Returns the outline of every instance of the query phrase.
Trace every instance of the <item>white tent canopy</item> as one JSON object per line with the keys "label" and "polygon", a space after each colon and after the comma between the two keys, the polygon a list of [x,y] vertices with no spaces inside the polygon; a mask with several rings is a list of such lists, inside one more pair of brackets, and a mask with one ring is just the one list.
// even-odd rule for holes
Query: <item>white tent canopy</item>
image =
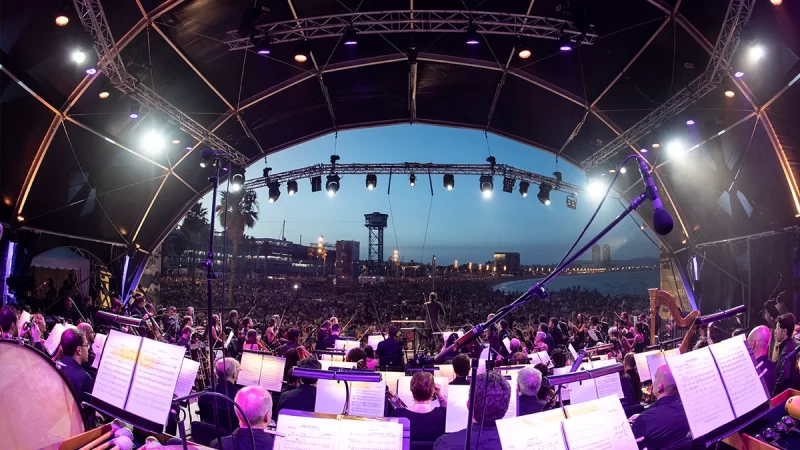
{"label": "white tent canopy", "polygon": [[[52,270],[62,270],[68,272],[74,272],[79,282],[78,289],[85,296],[88,292],[88,279],[90,272],[90,264],[88,259],[81,256],[70,249],[65,247],[59,247],[54,249],[49,250],[34,257],[31,266],[34,271],[34,281],[38,286],[48,277],[53,277],[56,282],[56,290],[60,285],[61,281],[66,278],[66,273],[57,280],[53,275]],[[36,270],[39,269],[50,269],[48,270]]]}

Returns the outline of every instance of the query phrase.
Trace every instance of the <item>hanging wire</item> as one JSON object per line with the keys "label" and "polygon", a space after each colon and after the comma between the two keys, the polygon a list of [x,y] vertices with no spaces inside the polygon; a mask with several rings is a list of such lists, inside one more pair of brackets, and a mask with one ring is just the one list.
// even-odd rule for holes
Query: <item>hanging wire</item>
{"label": "hanging wire", "polygon": [[388,193],[387,195],[390,211],[390,216],[392,223],[392,229],[394,234],[395,240],[395,249],[399,249],[399,245],[396,230],[393,211],[392,208],[391,197]]}
{"label": "hanging wire", "polygon": [[485,138],[487,147],[487,149],[489,156],[492,156],[490,147],[489,142],[488,135],[487,131],[484,131]]}
{"label": "hanging wire", "polygon": [[334,149],[334,155],[337,155],[338,137],[338,131],[335,132]]}
{"label": "hanging wire", "polygon": [[421,252],[420,261],[423,261],[425,247],[428,229],[430,220],[432,207],[433,196],[432,194],[430,201],[428,216],[426,221],[426,225],[425,230]]}

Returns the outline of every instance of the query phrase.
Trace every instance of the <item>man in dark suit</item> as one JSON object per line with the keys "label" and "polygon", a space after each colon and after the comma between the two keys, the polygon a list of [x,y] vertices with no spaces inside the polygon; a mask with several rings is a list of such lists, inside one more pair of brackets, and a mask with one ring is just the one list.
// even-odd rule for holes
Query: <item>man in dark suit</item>
{"label": "man in dark suit", "polygon": [[323,339],[319,347],[322,350],[326,350],[334,348],[336,340],[339,338],[340,332],[340,328],[339,324],[333,324],[330,328],[330,334],[327,334]]}
{"label": "man in dark suit", "polygon": [[[472,439],[470,445],[470,450],[498,450],[502,449],[496,422],[504,416],[508,408],[511,394],[511,387],[504,377],[497,372],[484,372],[475,379],[475,405],[485,405],[485,407],[474,407],[472,430]],[[433,450],[464,450],[466,435],[466,429],[460,431],[443,435],[434,442]],[[480,432],[480,441],[477,439]]]}
{"label": "man in dark suit", "polygon": [[399,331],[396,327],[389,327],[389,336],[385,340],[380,342],[377,347],[376,353],[379,358],[379,366],[388,366],[403,367],[403,349],[401,345],[398,341]]}
{"label": "man in dark suit", "polygon": [[518,372],[517,378],[518,390],[520,394],[518,400],[519,416],[537,413],[542,411],[546,403],[544,400],[540,400],[537,396],[542,383],[542,373],[532,366],[526,366]]}
{"label": "man in dark suit", "polygon": [[270,421],[272,406],[272,399],[270,393],[261,386],[250,386],[242,389],[236,394],[235,401],[241,408],[247,420],[236,410],[239,427],[232,432],[230,436],[222,437],[221,447],[216,440],[212,441],[210,447],[225,450],[251,450],[251,430],[246,427],[249,420],[256,449],[272,450],[274,443],[274,435],[265,431]]}
{"label": "man in dark suit", "polygon": [[769,328],[763,325],[753,328],[747,339],[750,346],[752,348],[758,373],[767,370],[761,378],[764,382],[770,395],[775,390],[776,378],[776,365],[767,357],[771,335]]}
{"label": "man in dark suit", "polygon": [[455,376],[454,380],[449,383],[451,385],[468,385],[470,384],[467,378],[470,370],[471,360],[468,355],[460,354],[454,358],[452,363]]}
{"label": "man in dark suit", "polygon": [[791,312],[780,315],[777,319],[774,333],[775,341],[779,344],[778,348],[779,354],[776,363],[776,381],[775,388],[771,395],[774,396],[789,388],[797,388],[796,384],[798,380],[797,358],[797,354],[790,357],[787,356],[794,350],[796,344],[792,338],[796,322],[795,317]]}
{"label": "man in dark suit", "polygon": [[[655,403],[643,413],[631,416],[628,420],[632,423],[631,428],[640,448],[646,448],[652,450],[682,448],[691,448],[691,438],[687,437],[690,430],[674,378],[667,364],[662,364],[656,371],[653,382],[653,394],[657,399]],[[691,401],[701,401],[696,398]]]}
{"label": "man in dark suit", "polygon": [[89,402],[90,398],[89,394],[93,390],[94,380],[86,371],[82,366],[88,361],[90,345],[84,333],[77,329],[70,328],[63,332],[61,339],[62,356],[59,360],[57,364],[66,377],[81,401]]}
{"label": "man in dark suit", "polygon": [[299,346],[298,341],[301,333],[299,329],[295,328],[292,328],[287,331],[286,338],[287,336],[287,342],[280,346],[276,351],[279,356],[283,356],[287,351],[291,349],[295,349]]}
{"label": "man in dark suit", "polygon": [[[235,406],[230,402],[219,398],[215,396],[206,395],[199,398],[198,403],[201,421],[210,424],[214,424],[214,417],[215,399],[219,421],[219,425],[229,431],[233,429],[238,421],[235,411]],[[232,358],[219,358],[215,363],[215,376],[216,382],[213,391],[233,400],[237,393],[242,387],[235,384],[240,368],[239,362]]]}
{"label": "man in dark suit", "polygon": [[[289,409],[303,411],[314,412],[316,399],[316,379],[308,378],[301,378],[301,384],[291,391],[287,391],[281,394],[278,403],[277,411],[279,415],[282,409]],[[296,367],[304,369],[321,369],[321,363],[313,356],[304,359],[298,362]]]}

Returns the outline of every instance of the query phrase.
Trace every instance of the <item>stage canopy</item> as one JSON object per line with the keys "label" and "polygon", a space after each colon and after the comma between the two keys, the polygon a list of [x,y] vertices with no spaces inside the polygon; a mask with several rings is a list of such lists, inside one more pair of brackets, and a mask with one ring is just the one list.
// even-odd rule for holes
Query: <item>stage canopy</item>
{"label": "stage canopy", "polygon": [[[625,156],[644,149],[677,227],[663,242],[667,251],[792,226],[800,212],[797,184],[800,138],[800,87],[794,83],[800,70],[800,3],[790,0],[777,7],[766,1],[596,0],[479,1],[311,0],[260,1],[252,16],[253,0],[102,0],[102,5],[122,66],[143,85],[254,163],[268,154],[335,131],[394,124],[427,124],[485,130],[557,155],[599,177]],[[113,87],[103,72],[88,76],[83,70],[98,57],[72,2],[67,2],[68,25],[56,26],[61,0],[2,3],[0,162],[0,219],[5,223],[21,220],[24,227],[150,250],[157,246],[196,200],[209,191],[209,169],[200,168],[200,150],[207,145],[166,121],[163,113],[141,106],[138,120],[130,120],[131,99]],[[719,39],[740,44],[729,65],[708,92],[691,84],[705,72]],[[688,87],[688,109],[658,119],[659,127],[646,126],[650,115]],[[175,141],[158,154],[140,148],[143,130],[156,126]],[[620,179],[618,191],[629,198],[643,189],[633,170]],[[619,134],[635,126],[645,129],[601,159]],[[349,24],[359,31],[357,45],[345,46],[343,36]],[[258,55],[256,44],[266,32],[272,41],[269,55]],[[76,65],[68,55],[79,47],[88,52],[87,64]],[[685,154],[679,158],[666,150],[672,140],[682,140]],[[729,7],[735,17],[748,19],[744,27],[728,30]],[[477,46],[464,43],[470,25],[478,31]],[[760,44],[764,57],[754,62],[749,48]],[[295,53],[310,50],[306,63],[296,62]],[[648,224],[653,210],[647,204],[640,212]],[[571,52],[559,51],[564,39],[570,39]],[[523,46],[531,52],[526,60],[518,55]]]}

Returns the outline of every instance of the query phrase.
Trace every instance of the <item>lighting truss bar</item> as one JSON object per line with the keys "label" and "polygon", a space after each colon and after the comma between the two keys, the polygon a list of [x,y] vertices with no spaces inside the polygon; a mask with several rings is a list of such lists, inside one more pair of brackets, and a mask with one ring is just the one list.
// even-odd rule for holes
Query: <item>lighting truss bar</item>
{"label": "lighting truss bar", "polygon": [[730,69],[731,59],[740,44],[741,30],[749,19],[756,0],[731,0],[716,44],[704,73],[679,92],[626,131],[620,134],[606,145],[581,163],[582,170],[588,171],[606,162],[631,144],[638,148],[637,142],[668,120],[682,112],[701,98],[716,88]]}
{"label": "lighting truss bar", "polygon": [[250,180],[245,183],[244,188],[251,189],[265,187],[270,182],[284,183],[288,181],[335,173],[339,175],[390,174],[418,174],[423,173],[436,174],[473,175],[477,176],[490,174],[497,176],[512,178],[518,181],[526,181],[532,184],[541,184],[546,183],[553,186],[553,190],[575,195],[583,193],[583,188],[566,182],[559,182],[553,178],[534,173],[521,170],[511,166],[501,164],[495,165],[493,170],[490,164],[440,164],[418,163],[397,163],[395,164],[336,164],[335,167],[329,164],[320,164],[284,172],[271,174],[267,177],[262,177]]}
{"label": "lighting truss bar", "polygon": [[[424,32],[445,33],[462,33],[470,23],[476,25],[478,33],[558,40],[562,31],[583,45],[592,45],[599,35],[592,32],[593,26],[585,34],[572,22],[561,19],[517,14],[471,11],[433,10],[402,10],[396,11],[360,12],[297,19],[259,25],[254,30],[256,40],[263,38],[268,32],[273,44],[341,36],[351,24],[357,28],[360,35]],[[230,38],[225,42],[231,50],[240,50],[254,47],[249,36],[239,36],[236,30],[227,32]]]}
{"label": "lighting truss bar", "polygon": [[100,0],[73,0],[76,10],[85,29],[91,36],[94,42],[94,47],[98,57],[99,65],[98,69],[105,73],[115,88],[137,101],[144,106],[160,113],[169,121],[199,141],[204,141],[206,145],[218,151],[224,152],[232,162],[245,167],[249,160],[230,145],[216,136],[145,85],[128,72],[122,60],[107,22]]}

